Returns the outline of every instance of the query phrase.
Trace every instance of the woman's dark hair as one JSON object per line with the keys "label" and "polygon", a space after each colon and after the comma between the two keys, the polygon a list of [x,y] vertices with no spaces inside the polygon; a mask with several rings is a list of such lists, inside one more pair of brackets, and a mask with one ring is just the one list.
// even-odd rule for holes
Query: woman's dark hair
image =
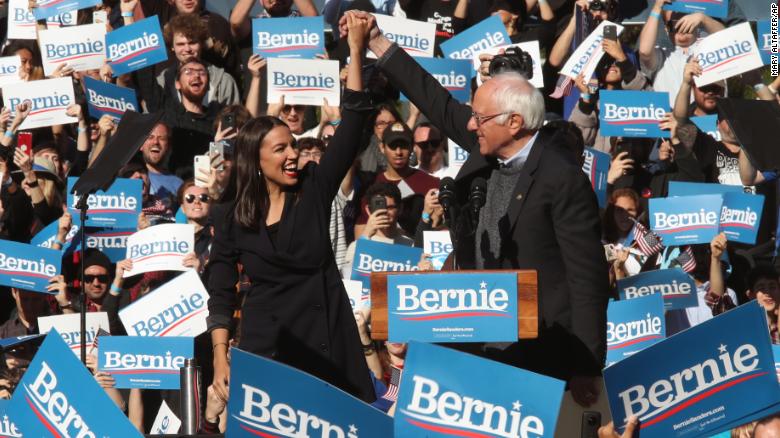
{"label": "woman's dark hair", "polygon": [[768,279],[776,282],[780,282],[780,276],[775,268],[771,264],[765,263],[760,263],[750,270],[747,278],[748,282],[747,285],[749,289],[755,293],[755,284],[761,279]]}
{"label": "woman's dark hair", "polygon": [[379,195],[392,198],[395,202],[396,206],[400,209],[402,199],[400,189],[395,184],[384,182],[378,182],[369,187],[364,196],[364,198],[367,204],[369,203],[370,199],[377,195]]}
{"label": "woman's dark hair", "polygon": [[138,172],[144,174],[148,174],[148,169],[144,162],[134,158],[124,166],[120,170],[118,174],[120,178],[130,178],[134,173]]}
{"label": "woman's dark hair", "polygon": [[603,234],[605,242],[613,243],[617,242],[622,237],[615,221],[614,217],[615,209],[616,209],[615,204],[619,198],[624,197],[631,198],[635,203],[637,210],[637,216],[640,216],[642,212],[642,206],[639,195],[632,188],[621,188],[613,191],[608,199],[604,214],[603,223]]}
{"label": "woman's dark hair", "polygon": [[213,123],[213,128],[216,132],[219,123],[223,117],[223,116],[231,114],[234,116],[235,128],[238,132],[242,128],[244,124],[248,122],[252,117],[246,107],[242,105],[233,104],[225,107],[219,112]]}
{"label": "woman's dark hair", "polygon": [[265,136],[274,128],[287,125],[276,117],[263,116],[252,119],[243,126],[236,139],[236,148],[235,167],[231,173],[229,184],[227,189],[223,195],[222,201],[235,199],[234,219],[242,226],[252,229],[259,228],[269,201],[267,189],[262,176],[258,173],[259,165],[259,152]]}
{"label": "woman's dark hair", "polygon": [[319,139],[312,137],[304,137],[297,140],[297,150],[301,151],[313,149],[318,149],[322,152],[325,152],[326,147],[323,141]]}

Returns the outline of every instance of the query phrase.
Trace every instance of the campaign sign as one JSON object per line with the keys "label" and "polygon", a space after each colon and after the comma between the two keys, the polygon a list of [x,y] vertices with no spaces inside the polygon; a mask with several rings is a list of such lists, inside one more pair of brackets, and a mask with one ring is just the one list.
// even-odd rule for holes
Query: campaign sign
{"label": "campaign sign", "polygon": [[[436,23],[405,19],[381,14],[373,14],[376,19],[377,25],[385,37],[396,44],[411,56],[416,57],[425,57],[430,58],[434,56],[434,52],[436,28]],[[368,58],[377,58],[369,49],[368,54]]]}
{"label": "campaign sign", "polygon": [[350,438],[364,437],[381,438],[393,438],[393,423],[391,417],[326,382],[284,364],[234,348],[232,348],[230,367],[230,397],[227,408],[228,415],[226,437],[287,437],[328,436]]}
{"label": "campaign sign", "polygon": [[698,306],[697,290],[694,280],[687,274],[678,268],[642,272],[632,276],[617,280],[617,288],[621,300],[631,300],[652,295],[659,294],[663,297],[665,310],[693,307]]}
{"label": "campaign sign", "polygon": [[179,336],[194,337],[206,331],[207,306],[208,294],[196,271],[191,270],[182,274],[142,297],[119,311],[119,316],[129,336],[165,336],[172,337]]}
{"label": "campaign sign", "polygon": [[[127,251],[127,241],[128,237],[135,233],[135,229],[116,229],[88,228],[86,231],[86,244],[87,248],[93,248],[101,251],[114,263],[125,259]],[[80,250],[80,246],[76,250]]]}
{"label": "campaign sign", "polygon": [[714,183],[698,183],[692,182],[670,181],[668,184],[668,197],[686,196],[707,195],[719,195],[727,193],[743,193],[743,189],[742,186],[736,186]]}
{"label": "campaign sign", "polygon": [[317,56],[325,53],[324,44],[324,20],[322,16],[310,17],[270,18],[257,18],[252,20],[253,53],[266,58],[297,58],[312,59]]}
{"label": "campaign sign", "polygon": [[20,76],[21,62],[21,58],[17,55],[12,55],[14,56],[0,57],[0,86],[2,86],[13,83],[21,82],[22,80]]}
{"label": "campaign sign", "polygon": [[[777,55],[777,52],[772,53],[773,39],[770,20],[759,20],[757,23],[757,30],[759,50],[764,64],[767,65],[771,64],[771,59],[772,55]],[[775,47],[777,47],[778,41],[776,36],[774,39]]]}
{"label": "campaign sign", "polygon": [[[81,352],[80,319],[80,315],[77,313],[38,317],[38,324],[40,333],[47,333],[53,329],[57,332],[75,355],[79,358]],[[107,331],[110,330],[107,313],[103,312],[87,312],[86,317],[87,327],[85,341],[88,351],[90,346],[94,341],[100,329]]]}
{"label": "campaign sign", "polygon": [[[56,241],[59,225],[58,221],[54,221],[45,227],[40,231],[31,239],[30,244],[34,246],[51,249]],[[67,253],[72,245],[79,229],[79,225],[74,223],[66,236],[64,247],[59,250],[63,253]]]}
{"label": "campaign sign", "polygon": [[[107,191],[100,191],[90,195],[87,201],[88,209],[88,217],[85,226],[137,229],[138,216],[141,212],[142,204],[142,181],[138,179],[117,178]],[[76,208],[80,197],[73,194],[72,189],[78,178],[69,176],[67,187],[67,202],[69,211],[74,218],[79,216],[80,212]]]}
{"label": "campaign sign", "polygon": [[84,77],[89,115],[99,120],[104,115],[108,115],[115,119],[120,119],[126,110],[130,110],[138,112],[140,108],[137,101],[136,94],[134,89],[117,86],[109,83]]}
{"label": "campaign sign", "polygon": [[10,404],[10,400],[4,399],[0,399],[0,437],[7,438],[20,438],[23,436],[20,430],[11,419],[7,414],[7,410]]}
{"label": "campaign sign", "polygon": [[186,255],[194,250],[194,226],[189,224],[161,224],[146,228],[131,235],[127,239],[126,259],[132,259],[133,269],[125,272],[123,277],[127,278],[141,273],[165,270],[176,271],[186,271],[191,269],[183,265],[183,260]]}
{"label": "campaign sign", "polygon": [[[466,103],[470,100],[471,94],[471,85],[472,69],[470,63],[465,60],[438,58],[421,58],[416,61],[439,82],[443,87],[449,91],[452,96],[460,102]],[[401,101],[408,101],[408,97],[401,93]]]}
{"label": "campaign sign", "polygon": [[357,311],[361,309],[370,309],[370,294],[363,291],[362,282],[356,280],[346,279],[342,279],[343,284],[350,302],[353,311]]}
{"label": "campaign sign", "polygon": [[99,23],[39,31],[39,42],[44,71],[47,76],[51,75],[59,65],[65,64],[77,71],[81,71],[101,68],[105,62],[105,42],[106,28],[105,24]]}
{"label": "campaign sign", "polygon": [[599,113],[600,133],[604,136],[666,138],[670,137],[670,131],[660,129],[659,122],[670,111],[669,104],[669,94],[665,92],[633,91],[627,90],[601,90],[599,97]]}
{"label": "campaign sign", "polygon": [[717,127],[717,115],[707,115],[703,116],[694,116],[689,118],[699,130],[709,135],[718,141],[721,141],[721,135]]}
{"label": "campaign sign", "polygon": [[297,104],[319,106],[323,105],[323,99],[327,99],[330,106],[340,106],[340,94],[339,63],[334,60],[314,60],[270,58],[267,66],[268,74],[268,84],[267,103],[278,103],[283,95],[285,104]]}
{"label": "campaign sign", "polygon": [[616,26],[617,30],[617,36],[621,34],[624,27],[604,19],[575,50],[561,69],[560,74],[576,79],[581,73],[586,81],[590,80],[599,62],[604,54],[602,46],[603,36],[603,28],[608,25]]}
{"label": "campaign sign", "polygon": [[585,148],[583,151],[584,160],[582,169],[588,177],[591,183],[593,189],[596,194],[598,202],[600,208],[604,208],[606,204],[606,199],[607,177],[611,161],[610,155],[592,148]]}
{"label": "campaign sign", "polygon": [[478,71],[481,64],[479,56],[483,54],[496,55],[503,52],[510,47],[517,47],[530,55],[533,61],[533,71],[532,77],[529,81],[535,88],[544,88],[543,77],[542,64],[539,45],[539,41],[527,41],[524,42],[494,47],[491,48],[476,54],[472,61],[474,70]]}
{"label": "campaign sign", "polygon": [[353,261],[351,279],[361,281],[365,294],[370,294],[370,273],[386,271],[414,271],[419,270],[417,265],[422,254],[422,249],[400,245],[395,245],[361,238],[356,240],[355,251]]}
{"label": "campaign sign", "polygon": [[466,150],[452,140],[452,139],[448,139],[448,158],[449,162],[448,171],[448,176],[455,177],[468,158],[469,154]]}
{"label": "campaign sign", "polygon": [[64,13],[97,6],[102,4],[102,0],[36,0],[37,7],[33,11],[36,20],[44,19]]}
{"label": "campaign sign", "polygon": [[412,438],[453,436],[480,437],[553,437],[565,385],[563,381],[447,348],[430,344],[411,342],[408,349],[396,407],[395,420],[396,436]]}
{"label": "campaign sign", "polygon": [[680,12],[687,14],[690,14],[700,12],[711,17],[726,18],[728,13],[728,0],[675,0],[670,3],[663,6],[664,10]]}
{"label": "campaign sign", "polygon": [[100,347],[98,355],[98,370],[108,372],[115,380],[117,388],[164,389],[173,389],[178,390],[180,386],[180,368],[184,366],[185,359],[194,357],[194,343],[192,337],[159,337],[108,336],[100,338]]}
{"label": "campaign sign", "polygon": [[[7,24],[8,28],[7,39],[18,39],[37,40],[37,21],[32,11],[28,9],[29,0],[10,0],[8,3],[8,11]],[[77,11],[71,11],[46,18],[46,25],[48,29],[58,28],[64,26],[75,26],[77,22]]]}
{"label": "campaign sign", "polygon": [[46,293],[50,278],[59,274],[61,268],[62,252],[29,244],[25,244],[3,239],[0,243],[0,285],[7,286],[37,292]]}
{"label": "campaign sign", "polygon": [[163,400],[157,415],[150,431],[150,435],[158,435],[177,434],[181,425],[181,420],[173,412],[164,400]]}
{"label": "campaign sign", "polygon": [[65,115],[67,107],[75,103],[73,84],[70,77],[25,82],[21,87],[16,84],[9,84],[2,87],[3,98],[10,108],[12,115],[16,115],[16,107],[19,103],[26,102],[33,107],[24,122],[20,125],[19,130],[26,130],[54,125],[76,123],[79,119]]}
{"label": "campaign sign", "polygon": [[467,60],[471,61],[476,55],[494,47],[508,45],[511,41],[501,20],[497,15],[493,15],[461,32],[440,45],[442,52],[447,58]]}
{"label": "campaign sign", "polygon": [[25,437],[93,437],[102,436],[141,437],[139,433],[86,368],[77,358],[68,353],[68,348],[55,330],[44,341],[15,390],[7,413]]}
{"label": "campaign sign", "polygon": [[711,34],[699,42],[699,46],[695,56],[702,68],[702,74],[694,77],[695,84],[699,87],[743,73],[763,66],[763,62],[749,23],[745,22]]}
{"label": "campaign sign", "polygon": [[475,274],[443,273],[439,274],[412,274],[387,276],[388,338],[391,342],[407,342],[411,340],[426,342],[514,342],[518,337],[517,314],[517,275],[508,273],[485,273]]}
{"label": "campaign sign", "polygon": [[441,270],[445,261],[453,250],[453,246],[451,242],[450,231],[423,231],[423,243],[424,253],[430,255],[430,260],[435,270]]}
{"label": "campaign sign", "polygon": [[167,53],[158,17],[152,16],[110,32],[106,36],[107,58],[112,68],[114,77],[160,63],[167,60]]}
{"label": "campaign sign", "polygon": [[719,195],[702,195],[700,196],[683,196],[671,198],[653,198],[649,200],[650,222],[651,229],[661,237],[665,246],[677,246],[703,243],[708,244],[718,233],[720,216],[723,198]]}
{"label": "campaign sign", "polygon": [[755,244],[758,228],[760,224],[761,217],[764,201],[764,196],[746,193],[726,193],[722,195],[723,199],[723,204],[720,219],[720,231],[724,232],[728,240],[742,243]]}
{"label": "campaign sign", "polygon": [[776,409],[780,401],[780,386],[776,377],[765,312],[756,302],[750,302],[673,336],[620,361],[604,370],[604,379],[612,415],[616,426],[623,431],[628,418],[633,415],[640,419],[641,438],[697,437],[709,436],[730,427],[733,423],[742,424],[752,421],[751,416],[770,407]]}
{"label": "campaign sign", "polygon": [[660,293],[629,300],[610,301],[607,312],[607,365],[610,365],[636,353],[664,339],[666,335],[664,311],[664,300]]}

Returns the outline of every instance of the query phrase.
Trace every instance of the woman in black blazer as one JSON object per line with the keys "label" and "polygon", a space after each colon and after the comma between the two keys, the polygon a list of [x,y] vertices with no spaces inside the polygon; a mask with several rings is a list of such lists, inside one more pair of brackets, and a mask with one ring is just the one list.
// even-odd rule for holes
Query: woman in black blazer
{"label": "woman in black blazer", "polygon": [[215,235],[209,263],[209,322],[214,352],[214,386],[218,395],[227,400],[229,374],[228,343],[232,316],[238,306],[236,289],[239,262],[251,282],[241,307],[242,315],[238,348],[283,362],[323,379],[367,402],[373,402],[375,396],[351,307],[335,262],[329,237],[329,223],[331,202],[360,149],[359,138],[372,107],[366,94],[362,93],[361,69],[369,27],[368,21],[354,18],[349,14],[351,61],[342,102],[342,121],[319,165],[311,162],[299,171],[297,167],[298,153],[288,126],[275,117],[262,117],[251,120],[240,131],[236,144],[237,158],[231,181],[235,198],[214,208]]}

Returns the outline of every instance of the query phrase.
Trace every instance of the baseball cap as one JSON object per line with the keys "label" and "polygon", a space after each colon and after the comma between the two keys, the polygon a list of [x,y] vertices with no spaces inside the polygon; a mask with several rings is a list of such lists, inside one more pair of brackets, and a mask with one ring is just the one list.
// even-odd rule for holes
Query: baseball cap
{"label": "baseball cap", "polygon": [[412,133],[404,124],[396,122],[385,129],[382,138],[382,142],[386,145],[393,145],[397,143],[402,143],[407,146],[411,147],[414,142]]}

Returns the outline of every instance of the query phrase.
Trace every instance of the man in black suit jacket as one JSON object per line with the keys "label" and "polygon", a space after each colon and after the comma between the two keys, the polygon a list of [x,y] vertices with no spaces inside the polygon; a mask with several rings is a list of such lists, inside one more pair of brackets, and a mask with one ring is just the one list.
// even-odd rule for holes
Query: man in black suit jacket
{"label": "man in black suit jacket", "polygon": [[541,129],[544,118],[544,102],[540,93],[519,74],[505,73],[488,80],[476,91],[471,107],[458,102],[429,74],[401,49],[387,39],[374,26],[368,46],[378,57],[377,65],[394,85],[408,97],[435,126],[471,154],[456,178],[459,199],[464,204],[472,180],[479,175],[488,180],[487,203],[481,210],[475,231],[458,228],[457,257],[460,268],[493,269],[536,269],[538,276],[540,329],[538,339],[520,342],[491,351],[491,358],[568,381],[574,399],[584,407],[596,401],[599,390],[596,383],[606,356],[606,312],[608,300],[608,269],[600,239],[600,222],[596,197],[587,178],[570,152],[560,145],[553,132]]}

